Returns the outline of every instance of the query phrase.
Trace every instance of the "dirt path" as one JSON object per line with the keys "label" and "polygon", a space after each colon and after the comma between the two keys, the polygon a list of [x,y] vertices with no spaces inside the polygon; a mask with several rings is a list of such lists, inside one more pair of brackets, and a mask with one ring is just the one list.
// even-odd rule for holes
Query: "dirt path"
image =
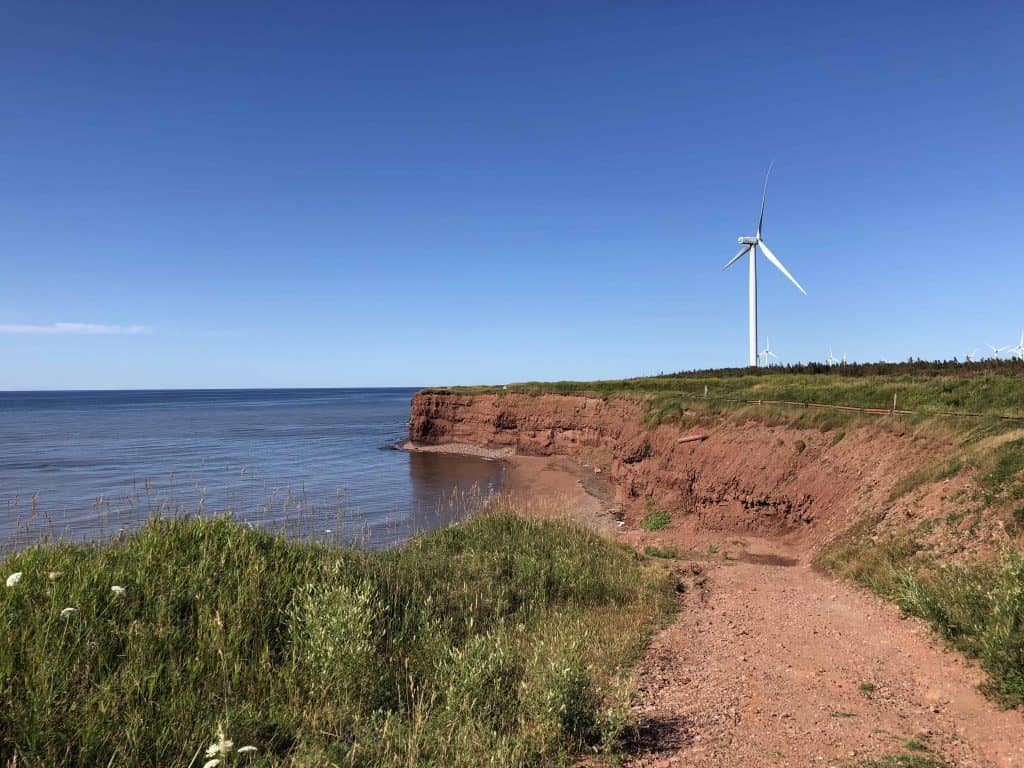
{"label": "dirt path", "polygon": [[[705,584],[688,595],[679,619],[655,638],[643,661],[637,709],[650,724],[641,735],[631,766],[822,766],[858,764],[862,759],[896,753],[927,754],[913,747],[928,746],[954,766],[1024,766],[1024,719],[1019,712],[999,711],[975,689],[982,675],[941,645],[921,622],[901,619],[898,609],[863,591],[819,573],[777,543],[756,539],[730,539],[714,556],[680,562],[701,569]],[[623,535],[638,545],[654,535],[630,532]],[[709,543],[699,542],[705,554]],[[722,560],[723,553],[737,560]]]}
{"label": "dirt path", "polygon": [[[616,510],[599,477],[567,457],[504,456],[507,462],[506,487],[532,514],[565,516],[620,537],[640,550],[649,544],[678,549],[680,557],[665,562],[683,573],[691,586],[677,620],[654,638],[641,664],[636,710],[644,723],[629,764],[635,768],[695,767],[859,766],[865,760],[896,754],[939,757],[956,768],[1024,768],[1024,713],[999,710],[976,689],[984,675],[955,652],[947,650],[921,621],[901,618],[897,608],[856,587],[812,569],[805,552],[778,541],[749,537],[674,531],[647,532],[618,525]],[[910,768],[928,763],[889,763],[884,768]]]}

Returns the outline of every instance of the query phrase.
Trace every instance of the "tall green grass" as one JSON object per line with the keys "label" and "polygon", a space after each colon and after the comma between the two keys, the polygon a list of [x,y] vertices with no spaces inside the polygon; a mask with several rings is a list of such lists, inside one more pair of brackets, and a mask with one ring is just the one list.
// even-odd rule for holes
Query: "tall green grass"
{"label": "tall green grass", "polygon": [[[0,762],[22,766],[202,766],[219,729],[235,748],[211,756],[226,765],[458,766],[558,764],[581,752],[613,751],[627,721],[630,663],[673,606],[672,591],[663,570],[648,565],[626,548],[564,524],[523,519],[505,511],[427,535],[400,549],[373,553],[286,539],[224,519],[156,520],[116,543],[37,546],[1,561],[0,578],[21,571],[19,582],[0,589]],[[237,752],[245,744],[258,751]]]}
{"label": "tall green grass", "polygon": [[923,551],[910,535],[883,538],[875,542],[867,526],[821,554],[820,562],[838,574],[851,579],[894,601],[907,613],[927,620],[935,630],[955,647],[978,660],[990,677],[983,689],[1006,707],[1024,703],[1024,553],[1010,545],[992,562],[980,561],[960,566],[939,562]]}

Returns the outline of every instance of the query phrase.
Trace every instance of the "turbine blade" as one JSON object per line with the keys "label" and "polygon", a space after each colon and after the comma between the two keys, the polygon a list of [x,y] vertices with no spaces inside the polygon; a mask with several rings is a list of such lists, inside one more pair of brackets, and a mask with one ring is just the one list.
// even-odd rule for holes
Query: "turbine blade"
{"label": "turbine blade", "polygon": [[729,262],[724,265],[722,269],[726,269],[734,263],[749,251],[752,246],[747,245],[742,249]]}
{"label": "turbine blade", "polygon": [[766,200],[766,193],[768,180],[775,160],[772,160],[769,166],[764,185],[763,191],[761,212],[760,215],[757,230],[757,236],[760,238],[763,222]]}
{"label": "turbine blade", "polygon": [[805,296],[806,292],[802,287],[775,256],[764,242],[759,239],[759,244],[766,258],[784,274]]}

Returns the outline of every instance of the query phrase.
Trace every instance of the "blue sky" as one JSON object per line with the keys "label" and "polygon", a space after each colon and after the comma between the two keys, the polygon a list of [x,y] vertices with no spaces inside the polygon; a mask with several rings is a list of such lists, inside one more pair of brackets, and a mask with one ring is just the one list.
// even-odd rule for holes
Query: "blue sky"
{"label": "blue sky", "polygon": [[720,270],[755,226],[764,171],[774,158],[764,236],[809,293],[804,297],[762,260],[760,272],[760,327],[784,361],[822,359],[828,347],[857,359],[960,356],[989,342],[1009,345],[1024,327],[1018,235],[1024,203],[1024,76],[1018,47],[1024,6],[1008,3],[676,3],[672,2],[400,3],[9,3],[0,32],[0,147],[0,388],[319,386],[406,385],[609,377],[744,363],[746,347],[746,270]]}

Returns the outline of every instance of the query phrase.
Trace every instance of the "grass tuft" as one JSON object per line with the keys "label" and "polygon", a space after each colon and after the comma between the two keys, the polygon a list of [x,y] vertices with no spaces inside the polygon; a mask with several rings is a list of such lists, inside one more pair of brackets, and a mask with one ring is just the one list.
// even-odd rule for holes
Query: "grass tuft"
{"label": "grass tuft", "polygon": [[950,768],[946,762],[936,756],[919,754],[904,754],[887,755],[863,761],[857,764],[861,768]]}
{"label": "grass tuft", "polygon": [[644,549],[644,554],[650,557],[666,559],[674,559],[678,557],[678,551],[676,548],[670,547],[663,548],[658,546],[648,545]]}

